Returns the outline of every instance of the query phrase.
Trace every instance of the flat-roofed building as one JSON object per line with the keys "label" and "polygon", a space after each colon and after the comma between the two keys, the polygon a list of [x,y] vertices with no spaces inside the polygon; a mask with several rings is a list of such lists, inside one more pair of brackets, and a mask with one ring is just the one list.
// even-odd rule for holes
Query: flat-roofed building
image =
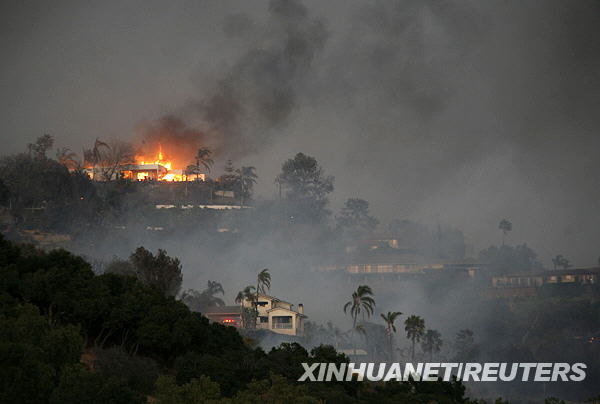
{"label": "flat-roofed building", "polygon": [[545,285],[588,285],[597,284],[600,279],[600,267],[593,267],[589,268],[577,268],[562,270],[552,270],[509,274],[492,277],[491,288],[485,293],[490,297],[512,297],[533,296],[537,294],[537,290]]}

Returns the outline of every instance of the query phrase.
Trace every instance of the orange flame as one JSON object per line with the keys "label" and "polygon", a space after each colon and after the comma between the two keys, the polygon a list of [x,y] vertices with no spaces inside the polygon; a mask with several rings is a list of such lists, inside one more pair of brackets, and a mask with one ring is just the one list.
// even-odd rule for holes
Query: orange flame
{"label": "orange flame", "polygon": [[156,178],[160,181],[187,181],[188,179],[184,172],[183,168],[173,169],[174,163],[169,159],[165,158],[162,147],[162,144],[159,144],[158,150],[155,158],[148,163],[145,156],[136,156],[135,159],[137,165],[148,165],[152,164],[163,167],[165,170],[152,170],[144,171],[140,170],[125,176],[128,178],[134,178],[140,180],[144,180],[150,178]]}

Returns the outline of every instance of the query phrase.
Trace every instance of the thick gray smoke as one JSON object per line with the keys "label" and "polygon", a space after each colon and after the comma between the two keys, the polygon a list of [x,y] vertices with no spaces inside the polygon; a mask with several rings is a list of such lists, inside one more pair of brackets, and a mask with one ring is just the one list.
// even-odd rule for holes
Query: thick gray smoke
{"label": "thick gray smoke", "polygon": [[[402,1],[322,0],[254,2],[197,2],[148,0],[140,2],[63,3],[6,1],[0,5],[0,51],[5,61],[0,67],[1,154],[25,150],[25,145],[44,132],[54,134],[58,145],[78,150],[98,137],[115,136],[134,139],[135,127],[154,143],[208,144],[216,150],[216,172],[230,156],[236,165],[255,165],[260,178],[255,191],[258,198],[269,198],[275,191],[273,182],[284,160],[301,151],[316,157],[327,174],[336,178],[331,208],[335,211],[349,196],[367,199],[382,225],[396,217],[430,224],[445,223],[464,230],[469,256],[501,240],[498,222],[505,217],[513,222],[508,244],[527,243],[547,266],[554,255],[565,254],[575,266],[595,265],[599,254],[600,218],[596,210],[600,199],[598,151],[600,147],[600,3],[596,1]],[[309,228],[290,241],[279,234],[263,234],[260,228],[242,242],[227,232],[215,239],[199,233],[158,236],[145,247],[165,249],[184,263],[184,288],[202,289],[208,279],[223,282],[229,304],[237,291],[254,282],[258,269],[271,268],[274,295],[305,305],[310,319],[322,323],[329,320],[346,329],[351,322],[340,309],[356,285],[346,279],[325,280],[306,270],[323,258],[309,247],[319,237]],[[431,296],[414,283],[388,291],[373,281],[379,310],[397,310],[426,317],[427,325],[440,330],[448,342],[459,328],[470,327],[481,337],[497,320],[484,309],[471,313],[470,323],[456,315],[467,307],[461,290],[440,288],[440,296]],[[141,243],[139,234],[131,234],[123,244],[110,245],[110,238],[87,254],[109,259],[114,254],[124,257]]]}
{"label": "thick gray smoke", "polygon": [[278,135],[298,104],[298,91],[304,86],[314,58],[322,50],[328,35],[324,21],[313,17],[305,6],[298,1],[273,0],[269,2],[267,19],[261,26],[254,26],[245,14],[233,14],[225,17],[224,32],[241,40],[245,50],[230,67],[216,77],[212,88],[189,101],[181,113],[204,129],[210,135],[207,140],[217,155],[238,158],[262,150],[271,143],[271,138]]}
{"label": "thick gray smoke", "polygon": [[[489,2],[377,2],[359,5],[342,24],[331,24],[332,32],[340,33],[332,41],[310,94],[319,100],[306,105],[290,132],[307,143],[315,155],[324,157],[336,176],[339,202],[349,196],[360,196],[371,201],[380,218],[407,217],[433,222],[439,219],[463,228],[476,251],[498,241],[497,222],[509,216],[516,225],[510,242],[529,242],[546,262],[559,251],[565,251],[580,265],[594,265],[598,256],[594,240],[599,237],[600,219],[592,207],[600,198],[595,182],[600,170],[595,153],[600,143],[596,133],[600,125],[596,111],[600,101],[598,14],[598,3],[531,2],[526,4]],[[288,144],[281,144],[281,150],[289,150]]]}
{"label": "thick gray smoke", "polygon": [[498,221],[506,216],[515,224],[510,243],[528,242],[547,264],[556,253],[568,256],[575,265],[595,265],[599,253],[595,241],[600,235],[600,216],[594,213],[600,196],[596,182],[600,172],[597,161],[600,95],[599,64],[599,2],[533,1],[529,2],[317,1],[308,0],[261,3],[178,3],[167,12],[162,2],[127,5],[101,3],[90,9],[81,4],[39,5],[3,2],[1,51],[7,62],[1,66],[3,142],[7,152],[16,152],[42,132],[54,134],[58,143],[79,150],[97,137],[134,138],[135,127],[159,128],[161,116],[175,115],[184,126],[222,154],[219,168],[229,155],[239,164],[256,165],[259,175],[258,193],[269,197],[275,190],[272,182],[284,159],[301,150],[316,157],[336,180],[334,210],[349,196],[370,200],[374,212],[383,223],[395,217],[434,223],[440,221],[462,228],[474,252],[499,241]]}

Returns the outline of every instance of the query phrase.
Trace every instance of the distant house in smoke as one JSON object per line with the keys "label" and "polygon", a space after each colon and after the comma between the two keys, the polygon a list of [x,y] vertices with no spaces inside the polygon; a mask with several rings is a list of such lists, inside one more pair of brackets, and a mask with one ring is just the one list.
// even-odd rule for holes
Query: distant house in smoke
{"label": "distant house in smoke", "polygon": [[351,276],[374,277],[389,279],[402,279],[408,276],[420,276],[426,274],[438,274],[451,272],[458,276],[474,277],[481,265],[473,258],[464,258],[464,249],[459,249],[453,254],[446,256],[435,248],[436,244],[431,239],[419,234],[415,231],[408,235],[414,235],[414,239],[405,235],[399,235],[393,232],[383,233],[371,233],[358,240],[353,240],[346,245],[343,253],[313,268],[317,272],[345,273]]}
{"label": "distant house in smoke", "polygon": [[599,283],[600,279],[600,267],[592,267],[590,268],[575,268],[563,270],[553,270],[525,273],[516,273],[492,277],[491,287],[486,294],[489,297],[507,297],[532,296],[537,295],[539,288],[548,285],[566,286],[569,285],[594,285]]}
{"label": "distant house in smoke", "polygon": [[414,249],[401,246],[400,240],[392,236],[383,234],[374,234],[354,242],[346,247],[343,255],[333,258],[332,262],[319,265],[314,268],[317,272],[332,272],[345,273],[355,276],[381,276],[385,277],[416,276],[427,274],[432,274],[452,271],[470,277],[475,275],[480,266],[476,260],[468,258],[460,259],[448,259],[436,258],[422,255]]}
{"label": "distant house in smoke", "polygon": [[377,256],[365,257],[348,262],[329,265],[323,265],[315,267],[315,270],[319,272],[340,272],[352,275],[369,277],[370,276],[417,276],[427,274],[445,273],[451,271],[469,277],[474,277],[480,267],[478,263],[471,259],[467,259],[459,261],[450,261],[427,259],[417,255],[411,254],[391,254],[384,257]]}
{"label": "distant house in smoke", "polygon": [[218,190],[214,192],[214,196],[217,197],[225,199],[233,200],[235,198],[234,191]]}
{"label": "distant house in smoke", "polygon": [[[293,304],[272,296],[264,294],[259,294],[258,301],[258,313],[256,329],[267,330],[279,334],[294,336],[302,336],[304,333],[304,321],[307,317],[304,313],[304,308],[302,304],[298,304],[298,308],[295,310]],[[241,306],[225,306],[212,308],[204,314],[211,321],[233,326],[238,327],[242,327],[241,310]],[[254,307],[255,302],[250,300],[245,299],[242,303],[242,307],[246,308],[250,308]]]}

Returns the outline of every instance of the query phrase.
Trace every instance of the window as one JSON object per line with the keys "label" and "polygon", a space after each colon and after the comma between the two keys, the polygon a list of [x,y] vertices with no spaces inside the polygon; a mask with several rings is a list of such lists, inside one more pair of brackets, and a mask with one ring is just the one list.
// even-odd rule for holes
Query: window
{"label": "window", "polygon": [[268,306],[269,302],[267,301],[260,301],[256,304],[261,307],[265,307]]}
{"label": "window", "polygon": [[268,323],[268,316],[260,316],[260,323]]}
{"label": "window", "polygon": [[273,328],[276,329],[291,329],[292,327],[292,317],[290,316],[273,316],[272,318]]}
{"label": "window", "polygon": [[580,282],[586,284],[591,284],[595,283],[595,276],[591,274],[587,274],[582,276]]}
{"label": "window", "polygon": [[382,273],[388,273],[393,272],[393,265],[378,265],[377,268],[377,272]]}

